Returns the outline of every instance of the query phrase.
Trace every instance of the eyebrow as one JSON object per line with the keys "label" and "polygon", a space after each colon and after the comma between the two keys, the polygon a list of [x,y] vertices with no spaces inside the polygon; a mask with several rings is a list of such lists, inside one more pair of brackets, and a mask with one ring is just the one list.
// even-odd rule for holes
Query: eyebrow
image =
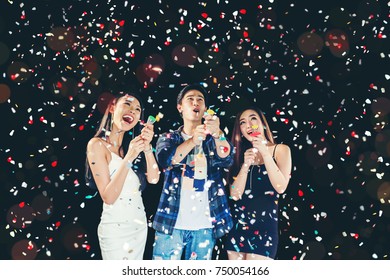
{"label": "eyebrow", "polygon": [[[133,104],[133,101],[131,101],[127,99],[123,102],[127,103],[125,102],[132,104]],[[135,105],[136,107],[142,109],[140,105]]]}
{"label": "eyebrow", "polygon": [[[252,117],[253,116],[257,117],[256,114],[252,114],[247,117]],[[245,119],[246,118],[241,118],[240,121]]]}
{"label": "eyebrow", "polygon": [[205,99],[203,98],[205,97],[200,94],[201,95],[189,94],[185,96],[185,98],[192,97],[199,97],[203,99]]}

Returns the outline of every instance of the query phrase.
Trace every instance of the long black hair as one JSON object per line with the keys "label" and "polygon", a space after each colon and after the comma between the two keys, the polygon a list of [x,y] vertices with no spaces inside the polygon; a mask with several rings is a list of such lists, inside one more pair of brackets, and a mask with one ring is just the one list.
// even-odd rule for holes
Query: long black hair
{"label": "long black hair", "polygon": [[[141,107],[141,111],[140,120],[144,120],[144,108],[141,97],[134,93],[130,92],[125,92],[121,91],[114,94],[112,94],[112,98],[108,101],[106,109],[99,126],[94,136],[93,137],[101,138],[105,140],[111,131],[112,117],[113,117],[110,111],[110,107],[115,104],[120,98],[127,95],[131,96],[135,98],[139,101]],[[145,174],[146,170],[146,161],[143,153],[139,153],[141,154],[134,160],[132,168],[138,177],[141,183],[140,188],[141,191],[145,189],[146,185],[146,178]],[[132,139],[140,134],[142,128],[139,121],[130,131],[124,133],[124,136],[120,147],[119,148],[119,153],[125,155],[128,151],[129,145]],[[97,187],[88,162],[88,160],[86,157],[85,168],[85,181],[87,186],[92,189],[97,190]]]}
{"label": "long black hair", "polygon": [[248,141],[245,137],[242,136],[240,128],[240,120],[241,116],[244,112],[248,110],[252,110],[256,112],[259,116],[264,129],[262,133],[265,137],[267,141],[273,144],[276,143],[271,130],[267,121],[264,113],[258,108],[254,106],[248,106],[239,112],[236,116],[232,133],[231,141],[235,149],[235,153],[234,158],[233,165],[228,173],[228,181],[231,185],[234,181],[233,176],[237,176],[238,173],[244,161],[244,154],[246,150],[252,147],[252,143]]}

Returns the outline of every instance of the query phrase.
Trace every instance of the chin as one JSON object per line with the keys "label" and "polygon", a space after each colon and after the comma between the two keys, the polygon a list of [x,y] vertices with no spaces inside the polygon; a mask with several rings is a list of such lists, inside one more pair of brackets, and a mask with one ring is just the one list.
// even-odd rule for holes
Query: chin
{"label": "chin", "polygon": [[121,123],[120,130],[125,131],[129,131],[135,127],[134,123],[130,124],[122,124]]}

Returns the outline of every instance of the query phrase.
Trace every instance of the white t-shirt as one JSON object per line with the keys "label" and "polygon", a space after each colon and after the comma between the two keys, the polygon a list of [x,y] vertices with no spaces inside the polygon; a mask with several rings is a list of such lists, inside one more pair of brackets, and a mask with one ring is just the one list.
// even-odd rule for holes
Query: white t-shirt
{"label": "white t-shirt", "polygon": [[[188,154],[186,165],[183,166],[183,171],[181,181],[181,190],[179,211],[175,226],[176,229],[195,230],[212,227],[210,216],[208,193],[209,184],[207,184],[207,161],[201,145],[194,147],[193,153]],[[182,132],[182,135],[185,140],[192,138]]]}

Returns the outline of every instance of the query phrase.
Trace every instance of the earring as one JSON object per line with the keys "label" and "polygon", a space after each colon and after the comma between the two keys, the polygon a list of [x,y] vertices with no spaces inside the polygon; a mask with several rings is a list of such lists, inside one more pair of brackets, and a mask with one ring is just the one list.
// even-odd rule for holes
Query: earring
{"label": "earring", "polygon": [[110,131],[112,131],[114,119],[113,118],[113,114],[111,115],[110,126]]}
{"label": "earring", "polygon": [[108,117],[105,128],[105,136],[108,137],[110,136],[113,126],[113,118],[111,113]]}

